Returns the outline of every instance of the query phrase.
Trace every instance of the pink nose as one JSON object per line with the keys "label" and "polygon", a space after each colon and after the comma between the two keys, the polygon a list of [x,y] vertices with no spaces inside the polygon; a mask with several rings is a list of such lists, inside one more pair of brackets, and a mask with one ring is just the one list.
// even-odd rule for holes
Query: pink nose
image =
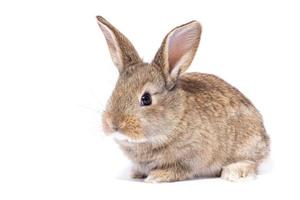
{"label": "pink nose", "polygon": [[114,129],[112,127],[112,122],[110,117],[108,113],[103,113],[102,122],[103,131],[106,133],[110,133],[114,132]]}
{"label": "pink nose", "polygon": [[105,132],[110,133],[118,131],[125,126],[125,123],[124,122],[120,122],[116,120],[113,120],[110,114],[108,113],[104,113],[103,118],[103,127]]}

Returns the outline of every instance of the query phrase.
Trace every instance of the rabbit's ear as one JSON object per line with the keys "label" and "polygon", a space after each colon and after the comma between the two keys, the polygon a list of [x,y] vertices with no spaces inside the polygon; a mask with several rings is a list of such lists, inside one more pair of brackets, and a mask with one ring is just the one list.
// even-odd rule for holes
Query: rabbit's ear
{"label": "rabbit's ear", "polygon": [[200,39],[201,31],[201,25],[196,21],[192,21],[188,23],[175,28],[170,32],[167,35],[164,39],[161,46],[156,55],[153,61],[156,65],[160,66],[163,70],[166,80],[167,89],[172,89],[175,85],[179,75],[188,69],[191,63],[198,47]]}
{"label": "rabbit's ear", "polygon": [[114,63],[117,67],[120,73],[124,70],[124,68],[129,66],[132,65],[142,62],[142,61],[139,56],[134,47],[128,39],[120,32],[106,20],[102,17],[101,16],[97,16],[97,21],[106,39],[112,59]]}

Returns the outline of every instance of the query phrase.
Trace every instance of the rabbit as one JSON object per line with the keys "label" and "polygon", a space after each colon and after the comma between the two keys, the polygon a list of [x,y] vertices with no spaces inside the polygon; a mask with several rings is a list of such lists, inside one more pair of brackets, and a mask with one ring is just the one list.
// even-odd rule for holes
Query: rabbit
{"label": "rabbit", "polygon": [[97,16],[97,22],[105,37],[112,60],[120,73],[115,87],[103,113],[102,122],[105,134],[113,137],[124,153],[133,162],[131,177],[153,183],[181,181],[201,177],[220,177],[226,180],[235,181],[255,177],[259,164],[269,155],[270,147],[270,141],[263,124],[262,117],[259,112],[241,92],[217,76],[198,72],[184,73],[191,64],[199,44],[202,28],[199,22],[192,21],[175,28],[166,35],[152,62],[147,63],[142,60],[129,40],[103,17]]}

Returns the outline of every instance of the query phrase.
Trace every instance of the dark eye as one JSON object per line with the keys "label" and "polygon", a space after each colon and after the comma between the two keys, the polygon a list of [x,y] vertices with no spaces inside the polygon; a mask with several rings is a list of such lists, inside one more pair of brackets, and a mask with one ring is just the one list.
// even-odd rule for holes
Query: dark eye
{"label": "dark eye", "polygon": [[147,92],[146,92],[142,95],[141,100],[141,106],[147,106],[151,105],[152,101],[151,95]]}

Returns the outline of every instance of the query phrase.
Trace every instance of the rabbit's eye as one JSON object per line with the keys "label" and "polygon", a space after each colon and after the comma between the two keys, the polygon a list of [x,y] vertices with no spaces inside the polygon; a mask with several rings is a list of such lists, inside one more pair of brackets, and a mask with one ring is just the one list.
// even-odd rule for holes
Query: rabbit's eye
{"label": "rabbit's eye", "polygon": [[147,106],[151,105],[152,101],[151,95],[147,92],[146,92],[142,95],[141,100],[141,106]]}

